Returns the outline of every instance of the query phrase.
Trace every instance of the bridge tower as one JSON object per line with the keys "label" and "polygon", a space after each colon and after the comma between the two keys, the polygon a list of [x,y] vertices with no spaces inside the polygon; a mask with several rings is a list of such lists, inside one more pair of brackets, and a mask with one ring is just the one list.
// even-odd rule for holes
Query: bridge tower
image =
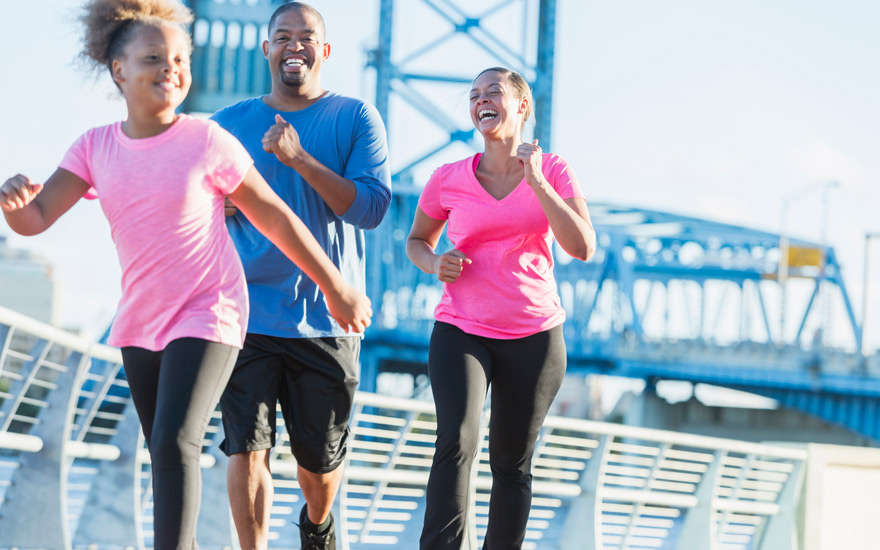
{"label": "bridge tower", "polygon": [[443,153],[451,149],[477,149],[477,137],[467,114],[466,87],[480,70],[493,66],[503,66],[521,73],[532,85],[535,103],[534,135],[546,150],[551,146],[552,111],[556,0],[412,0],[406,1],[380,0],[379,37],[378,46],[370,52],[368,66],[376,70],[376,106],[389,129],[393,183],[407,185],[424,180],[425,170],[436,168]]}
{"label": "bridge tower", "polygon": [[[593,202],[590,209],[599,239],[599,251],[589,263],[571,262],[557,253],[556,275],[563,304],[569,315],[565,327],[570,371],[606,374],[647,380],[679,380],[729,387],[763,395],[880,441],[880,353],[869,357],[861,355],[861,335],[833,248],[823,244],[791,239],[783,252],[780,235],[675,214]],[[480,145],[468,117],[467,90],[473,76],[486,67],[502,65],[521,72],[534,88],[537,125],[528,128],[546,149],[551,147],[551,130],[556,0],[373,0],[380,12],[378,46],[370,51],[368,67],[376,70],[376,104],[388,127],[395,188],[391,208],[380,227],[367,233],[367,290],[376,313],[361,356],[361,390],[375,391],[379,373],[406,374],[416,381],[423,376],[433,309],[441,292],[436,280],[418,271],[404,256],[404,241],[417,203],[418,189],[411,183],[426,181],[434,166],[469,155]],[[260,45],[270,14],[283,0],[189,0],[194,12],[194,85],[184,109],[208,113],[239,100],[264,93],[271,87]],[[817,304],[825,297],[838,313],[836,323],[826,323]],[[842,345],[827,336],[831,328],[844,334]],[[784,285],[792,288],[791,300],[779,300]],[[782,318],[801,320],[789,330],[783,326]]]}

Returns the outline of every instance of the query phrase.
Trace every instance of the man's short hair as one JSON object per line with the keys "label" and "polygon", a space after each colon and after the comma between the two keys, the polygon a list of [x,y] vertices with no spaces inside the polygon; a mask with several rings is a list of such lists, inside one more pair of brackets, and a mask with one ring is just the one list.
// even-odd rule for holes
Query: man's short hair
{"label": "man's short hair", "polygon": [[268,32],[271,37],[271,35],[278,17],[287,12],[293,10],[297,10],[303,13],[308,13],[317,19],[322,36],[322,40],[326,42],[326,30],[324,20],[320,12],[312,6],[303,2],[294,1],[281,4],[275,11],[269,20]]}

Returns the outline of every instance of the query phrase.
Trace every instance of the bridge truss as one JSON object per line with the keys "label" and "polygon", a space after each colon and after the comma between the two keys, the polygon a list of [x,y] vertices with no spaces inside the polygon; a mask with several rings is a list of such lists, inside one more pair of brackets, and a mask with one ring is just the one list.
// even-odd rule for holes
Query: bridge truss
{"label": "bridge truss", "polygon": [[[651,381],[680,380],[730,387],[766,396],[880,440],[880,420],[877,405],[880,394],[880,364],[859,354],[860,332],[833,248],[798,239],[791,241],[785,317],[781,315],[781,285],[776,277],[781,257],[778,234],[668,213],[606,204],[590,205],[600,249],[590,262],[568,261],[563,251],[556,249],[556,275],[567,318],[564,332],[568,349],[570,373],[619,375]],[[397,188],[389,216],[369,237],[368,286],[377,314],[364,345],[364,382],[370,389],[381,372],[404,372],[419,376],[424,372],[433,311],[442,290],[436,280],[413,267],[405,256],[404,241],[416,207],[418,190]]]}
{"label": "bridge truss", "polygon": [[[557,254],[556,273],[568,319],[565,328],[571,372],[612,374],[654,381],[669,379],[721,385],[765,395],[876,439],[880,438],[880,382],[875,359],[859,356],[860,333],[833,248],[793,239],[788,257],[789,275],[781,285],[777,277],[781,259],[779,235],[679,215],[617,205],[592,204],[591,211],[599,234],[599,251],[591,263],[567,262],[564,253]],[[424,180],[445,155],[469,153],[477,146],[469,121],[463,118],[466,85],[478,70],[497,63],[521,71],[535,88],[538,123],[533,130],[543,145],[550,145],[556,2],[552,0],[506,0],[470,2],[451,0],[376,1],[380,14],[378,47],[370,53],[369,66],[376,71],[376,103],[387,123],[394,166],[394,197],[391,210],[380,228],[369,233],[368,285],[378,316],[364,344],[364,388],[374,390],[379,372],[406,372],[417,377],[423,374],[432,309],[439,296],[439,286],[407,262],[403,250],[418,191],[409,183]],[[194,29],[194,84],[186,109],[207,112],[268,90],[268,76],[259,46],[269,16],[280,0],[223,1],[191,0],[197,19]]]}

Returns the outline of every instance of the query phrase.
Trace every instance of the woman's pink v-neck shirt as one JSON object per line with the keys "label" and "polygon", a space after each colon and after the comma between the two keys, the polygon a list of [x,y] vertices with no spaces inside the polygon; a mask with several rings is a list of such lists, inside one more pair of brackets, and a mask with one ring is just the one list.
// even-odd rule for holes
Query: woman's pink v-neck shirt
{"label": "woman's pink v-neck shirt", "polygon": [[[446,233],[454,247],[473,261],[465,265],[459,278],[452,284],[444,284],[441,300],[435,311],[435,319],[454,325],[470,334],[501,339],[520,338],[550,329],[562,323],[565,318],[553,273],[552,243],[554,238],[547,219],[534,192],[524,180],[500,201],[491,196],[477,180],[475,173],[481,154],[442,166],[435,171],[421,194],[418,206],[431,218],[447,221]],[[562,199],[584,198],[577,179],[566,162],[558,155],[546,153],[542,155],[542,173]]]}
{"label": "woman's pink v-neck shirt", "polygon": [[248,312],[247,292],[242,264],[225,227],[224,197],[236,189],[253,163],[245,148],[230,134],[213,122],[181,115],[171,127],[157,136],[143,139],[131,139],[122,132],[120,123],[88,130],[70,149],[59,166],[84,180],[91,186],[86,198],[97,198],[109,223],[122,271],[122,294],[108,343],[121,347],[132,346],[158,351],[177,338],[194,337],[241,348],[247,324]]}

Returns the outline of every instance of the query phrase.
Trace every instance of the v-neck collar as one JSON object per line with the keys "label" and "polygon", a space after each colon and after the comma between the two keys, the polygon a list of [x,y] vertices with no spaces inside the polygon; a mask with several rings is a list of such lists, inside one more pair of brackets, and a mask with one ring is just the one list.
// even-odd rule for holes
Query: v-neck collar
{"label": "v-neck collar", "polygon": [[495,197],[485,189],[483,185],[479,181],[476,176],[476,170],[482,155],[482,153],[476,153],[472,158],[468,164],[468,176],[472,183],[484,197],[486,199],[494,203],[500,203],[506,200],[520,188],[525,178],[521,179],[516,186],[512,189],[504,196],[500,198]]}

